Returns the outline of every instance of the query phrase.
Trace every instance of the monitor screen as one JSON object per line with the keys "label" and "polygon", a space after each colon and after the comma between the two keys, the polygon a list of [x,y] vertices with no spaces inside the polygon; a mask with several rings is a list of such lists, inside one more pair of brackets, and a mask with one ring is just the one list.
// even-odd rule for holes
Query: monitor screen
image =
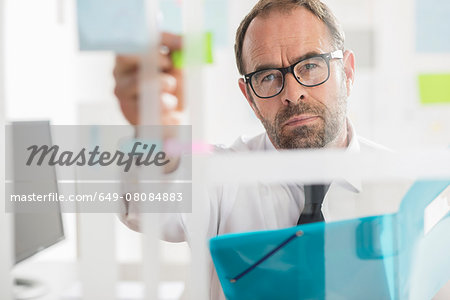
{"label": "monitor screen", "polygon": [[[44,193],[58,192],[58,189],[55,166],[44,166],[37,168],[28,168],[21,162],[25,161],[23,156],[27,155],[26,148],[33,144],[43,144],[52,145],[51,135],[49,122],[45,121],[31,121],[29,122],[13,122],[12,127],[13,167],[14,180],[26,178],[26,180],[40,182],[36,191],[24,190],[23,185],[14,184],[14,192],[17,194],[26,194],[31,192]],[[15,250],[15,264],[54,244],[64,239],[64,233],[60,206],[59,202],[55,202],[48,206],[48,212],[42,213],[14,213],[14,220]]]}

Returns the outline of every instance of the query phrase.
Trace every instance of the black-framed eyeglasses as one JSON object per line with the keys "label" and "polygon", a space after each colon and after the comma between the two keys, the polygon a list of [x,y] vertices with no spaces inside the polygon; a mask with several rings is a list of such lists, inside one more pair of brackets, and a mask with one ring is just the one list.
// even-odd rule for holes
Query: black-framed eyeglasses
{"label": "black-framed eyeglasses", "polygon": [[283,68],[272,68],[260,70],[244,75],[244,79],[246,83],[249,83],[254,93],[260,98],[271,98],[281,93],[284,87],[285,81],[285,75],[288,73],[292,73],[299,84],[308,87],[312,87],[320,85],[324,83],[329,79],[330,73],[330,59],[343,59],[343,50],[336,50],[336,51],[328,53],[314,55],[301,60],[290,66]]}

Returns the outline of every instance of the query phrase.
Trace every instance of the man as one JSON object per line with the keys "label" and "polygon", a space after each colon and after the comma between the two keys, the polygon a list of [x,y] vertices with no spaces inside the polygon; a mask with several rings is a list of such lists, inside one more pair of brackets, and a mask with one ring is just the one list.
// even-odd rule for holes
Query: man
{"label": "man", "polygon": [[[237,29],[235,49],[238,68],[243,78],[239,80],[239,87],[254,112],[266,129],[265,133],[248,140],[240,138],[229,149],[233,151],[271,151],[281,149],[320,148],[345,148],[349,151],[368,151],[382,148],[357,136],[347,116],[347,99],[351,92],[355,73],[355,58],[351,50],[344,50],[344,35],[339,24],[327,6],[317,0],[260,0]],[[227,184],[209,191],[209,219],[208,238],[225,233],[284,228],[297,225],[305,205],[304,187],[295,183],[270,185],[256,183],[252,185],[241,185]],[[361,183],[353,179],[331,182],[320,212],[326,221],[356,217],[387,210],[383,203],[360,199]],[[136,101],[137,95],[134,77],[138,62],[134,58],[118,57],[115,73],[117,82],[116,91],[124,114],[131,123],[137,123]],[[164,227],[164,238],[171,241],[189,241],[189,233],[186,229],[183,215],[172,215]],[[161,61],[163,98],[168,94],[177,95],[177,75],[172,68],[170,60],[163,56]],[[162,98],[162,124],[177,123],[181,104],[171,109]],[[220,284],[215,273],[211,281],[211,297],[217,300],[221,294]],[[175,36],[164,34],[163,41],[170,50],[180,46],[180,40]],[[139,221],[131,215],[124,215],[121,220],[131,228],[139,230]]]}

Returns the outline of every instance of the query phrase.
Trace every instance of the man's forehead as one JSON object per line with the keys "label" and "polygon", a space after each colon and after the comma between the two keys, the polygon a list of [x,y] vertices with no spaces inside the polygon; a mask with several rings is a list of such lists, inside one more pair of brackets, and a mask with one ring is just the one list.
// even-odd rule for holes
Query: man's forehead
{"label": "man's forehead", "polygon": [[320,19],[307,9],[302,7],[298,7],[288,11],[273,10],[264,15],[257,16],[250,24],[246,33],[244,41],[242,54],[245,67],[247,73],[253,71],[261,65],[276,67],[280,67],[287,59],[291,64],[296,59],[307,53],[314,52],[323,52],[331,47],[330,35],[326,26]]}

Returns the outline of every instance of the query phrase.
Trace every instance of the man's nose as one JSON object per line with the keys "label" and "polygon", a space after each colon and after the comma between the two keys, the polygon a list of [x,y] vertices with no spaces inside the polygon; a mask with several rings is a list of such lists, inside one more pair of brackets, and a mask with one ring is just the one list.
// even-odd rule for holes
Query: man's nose
{"label": "man's nose", "polygon": [[303,101],[306,97],[307,93],[306,88],[298,82],[295,78],[293,74],[289,73],[285,75],[284,89],[282,93],[281,94],[281,100],[284,105],[294,105],[298,104],[299,101]]}

